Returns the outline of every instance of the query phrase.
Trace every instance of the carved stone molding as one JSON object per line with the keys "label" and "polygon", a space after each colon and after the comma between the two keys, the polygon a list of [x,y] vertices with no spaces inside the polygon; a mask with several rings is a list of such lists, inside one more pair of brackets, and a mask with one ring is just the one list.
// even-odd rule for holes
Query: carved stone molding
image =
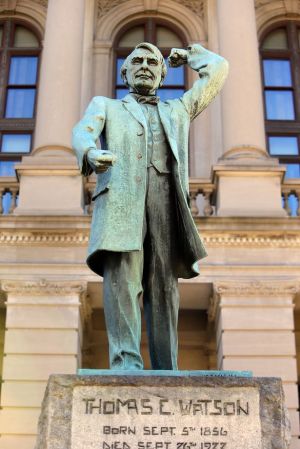
{"label": "carved stone molding", "polygon": [[179,3],[189,9],[199,17],[204,18],[205,14],[205,10],[206,0],[173,0],[175,1],[178,3]]}
{"label": "carved stone molding", "polygon": [[47,8],[48,4],[48,0],[35,0],[35,1],[44,7]]}
{"label": "carved stone molding", "polygon": [[300,0],[256,0],[255,2],[257,25],[259,35],[262,33],[265,26],[269,26],[272,22],[284,19],[287,17],[296,17],[300,15]]}
{"label": "carved stone molding", "polygon": [[124,3],[129,0],[97,0],[97,4],[98,18],[102,17],[112,9],[117,6]]}
{"label": "carved stone molding", "polygon": [[[172,0],[179,3],[192,11],[192,12],[203,19],[204,15],[206,0]],[[115,7],[129,0],[97,0],[98,18],[102,17]],[[158,0],[149,0],[145,2],[145,10],[158,10]]]}
{"label": "carved stone molding", "polygon": [[228,247],[232,247],[275,248],[281,248],[286,247],[291,248],[296,247],[294,248],[300,247],[300,233],[294,233],[287,234],[283,233],[279,234],[246,232],[242,233],[237,232],[227,233],[214,233],[206,234],[203,231],[202,236],[205,244],[210,247],[218,247],[223,246]]}
{"label": "carved stone molding", "polygon": [[298,12],[296,11],[300,9],[300,1],[298,0],[255,0],[255,5],[256,9],[263,7],[269,4],[273,4],[271,5],[275,7],[280,6],[284,7],[287,13],[293,13]]}
{"label": "carved stone molding", "polygon": [[0,245],[22,245],[55,246],[60,245],[67,246],[80,245],[86,246],[88,242],[89,236],[89,231],[87,230],[86,232],[82,231],[78,232],[72,232],[68,233],[64,232],[53,232],[31,231],[27,232],[8,231],[0,232]]}
{"label": "carved stone molding", "polygon": [[[202,230],[201,235],[206,245],[210,247],[271,248],[300,248],[300,232],[283,233],[251,232],[207,232]],[[0,246],[26,246],[30,245],[39,246],[87,246],[89,238],[89,229],[84,230],[67,232],[63,231],[18,231],[14,230],[10,231],[0,231]]]}
{"label": "carved stone molding", "polygon": [[15,10],[17,6],[18,0],[0,0],[0,12],[6,11],[8,12],[12,11],[11,12],[15,11]]}
{"label": "carved stone molding", "polygon": [[299,291],[300,287],[299,282],[285,281],[237,281],[230,281],[216,282],[214,285],[214,291],[212,297],[210,298],[208,312],[208,321],[211,322],[215,321],[221,301],[223,296],[232,296],[238,298],[252,298],[256,296],[262,298],[271,298],[275,297],[279,298],[285,296],[294,298]]}
{"label": "carved stone molding", "polygon": [[[28,3],[28,0],[0,0],[0,12],[6,11],[7,12],[13,12],[16,10],[17,6],[20,6],[25,3]],[[30,0],[31,3],[36,3],[40,5],[46,9],[48,5],[48,0]]]}
{"label": "carved stone molding", "polygon": [[255,8],[257,9],[261,7],[263,7],[269,4],[273,4],[274,5],[276,3],[280,4],[284,6],[286,4],[284,3],[298,2],[299,0],[263,0],[255,0]]}
{"label": "carved stone molding", "polygon": [[50,296],[57,295],[61,296],[80,295],[84,294],[86,290],[86,283],[78,282],[48,281],[43,279],[36,281],[1,281],[0,287],[3,292],[11,293],[24,296],[48,295]]}
{"label": "carved stone molding", "polygon": [[256,296],[276,296],[295,295],[299,290],[299,286],[297,282],[288,281],[240,281],[226,281],[222,282],[218,282],[214,285],[215,293],[220,296],[224,295],[231,296],[243,297]]}

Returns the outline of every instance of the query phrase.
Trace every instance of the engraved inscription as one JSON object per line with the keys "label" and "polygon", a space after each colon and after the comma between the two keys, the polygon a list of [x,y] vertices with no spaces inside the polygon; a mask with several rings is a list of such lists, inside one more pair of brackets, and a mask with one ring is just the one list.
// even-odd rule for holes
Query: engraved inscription
{"label": "engraved inscription", "polygon": [[198,389],[191,387],[102,387],[89,387],[83,386],[74,388],[73,396],[72,417],[72,449],[141,449],[241,449],[261,449],[261,431],[259,411],[259,393],[256,387],[213,388],[205,387]]}

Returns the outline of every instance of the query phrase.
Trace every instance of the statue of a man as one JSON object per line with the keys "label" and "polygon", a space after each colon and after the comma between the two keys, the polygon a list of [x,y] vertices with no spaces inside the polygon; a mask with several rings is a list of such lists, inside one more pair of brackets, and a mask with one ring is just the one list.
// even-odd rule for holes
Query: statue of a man
{"label": "statue of a man", "polygon": [[[173,49],[169,57],[169,64],[174,68],[186,63],[199,74],[199,79],[181,98],[163,102],[156,95],[157,88],[162,85],[167,70],[164,59],[158,48],[149,43],[140,43],[126,59],[121,69],[121,75],[130,92],[121,100],[97,97],[92,100],[83,118],[74,128],[73,143],[83,175],[97,172],[97,183],[93,196],[94,206],[87,264],[95,272],[104,277],[104,310],[109,342],[110,369],[143,370],[143,363],[140,352],[141,316],[139,300],[142,296],[147,327],[152,369],[177,370],[177,327],[179,303],[178,278],[191,278],[198,275],[197,261],[206,255],[204,247],[200,238],[189,208],[188,159],[188,141],[190,122],[204,110],[222,87],[228,71],[228,64],[223,58],[207,50],[198,44],[191,45],[187,50]],[[97,141],[101,134],[102,148],[97,148]]]}

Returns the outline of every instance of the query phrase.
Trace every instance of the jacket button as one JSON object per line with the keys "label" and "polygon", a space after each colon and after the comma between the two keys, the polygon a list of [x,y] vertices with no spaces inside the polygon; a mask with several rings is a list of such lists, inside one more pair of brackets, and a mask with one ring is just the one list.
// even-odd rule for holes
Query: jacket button
{"label": "jacket button", "polygon": [[139,183],[141,182],[141,177],[140,176],[136,176],[135,179],[136,182]]}
{"label": "jacket button", "polygon": [[140,153],[137,154],[137,159],[142,159],[142,154]]}

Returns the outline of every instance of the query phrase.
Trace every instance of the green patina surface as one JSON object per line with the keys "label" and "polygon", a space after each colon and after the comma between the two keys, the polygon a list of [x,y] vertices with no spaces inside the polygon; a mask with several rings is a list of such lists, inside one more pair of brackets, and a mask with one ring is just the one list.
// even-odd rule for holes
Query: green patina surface
{"label": "green patina surface", "polygon": [[[177,370],[177,326],[179,303],[178,278],[191,278],[199,274],[198,261],[207,255],[189,207],[188,141],[190,124],[209,104],[221,89],[228,73],[228,61],[195,43],[186,49],[172,49],[169,59],[170,67],[177,67],[186,64],[197,73],[199,78],[181,98],[161,102],[155,92],[163,82],[167,70],[163,55],[157,47],[145,42],[136,46],[134,50],[126,59],[121,69],[121,75],[125,84],[129,87],[130,94],[121,100],[96,96],[89,105],[83,118],[75,127],[73,133],[73,144],[82,174],[89,175],[94,171],[97,175],[96,188],[93,195],[94,205],[87,263],[92,270],[104,278],[104,309],[109,342],[110,366],[112,370],[143,370],[143,362],[140,352],[141,326],[139,302],[142,295],[150,350],[151,365],[154,370]],[[96,148],[100,135],[104,145],[100,148]]]}

